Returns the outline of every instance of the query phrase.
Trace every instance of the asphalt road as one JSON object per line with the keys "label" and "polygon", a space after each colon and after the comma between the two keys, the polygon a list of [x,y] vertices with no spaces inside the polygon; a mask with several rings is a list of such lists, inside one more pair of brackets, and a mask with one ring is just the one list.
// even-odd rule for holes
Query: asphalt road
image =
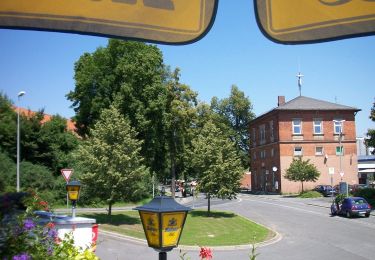
{"label": "asphalt road", "polygon": [[[257,260],[267,259],[272,260],[282,259],[295,260],[337,259],[344,260],[375,260],[375,215],[368,218],[359,218],[349,219],[342,217],[331,217],[329,213],[329,198],[311,199],[283,198],[279,196],[259,196],[243,194],[235,201],[227,201],[215,200],[212,204],[212,209],[228,210],[235,212],[270,228],[279,234],[279,239],[270,244],[258,246],[257,251],[258,255]],[[103,260],[141,259],[158,259],[157,252],[150,248],[143,242],[135,241],[100,233],[97,254]],[[250,248],[233,248],[229,250],[223,250],[223,248],[213,248],[214,260],[241,259],[249,259]],[[197,200],[193,202],[188,202],[187,205],[197,207],[206,206],[206,201]],[[193,259],[199,259],[197,250],[182,249]],[[168,253],[168,259],[179,259],[179,252],[177,249]]]}

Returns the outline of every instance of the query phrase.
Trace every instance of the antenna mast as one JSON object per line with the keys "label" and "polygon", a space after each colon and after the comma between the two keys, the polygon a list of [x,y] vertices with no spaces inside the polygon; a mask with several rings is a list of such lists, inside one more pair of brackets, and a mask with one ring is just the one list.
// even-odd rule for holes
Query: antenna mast
{"label": "antenna mast", "polygon": [[299,94],[301,97],[301,93],[302,81],[302,77],[304,77],[304,75],[303,75],[299,72],[297,76],[298,80]]}

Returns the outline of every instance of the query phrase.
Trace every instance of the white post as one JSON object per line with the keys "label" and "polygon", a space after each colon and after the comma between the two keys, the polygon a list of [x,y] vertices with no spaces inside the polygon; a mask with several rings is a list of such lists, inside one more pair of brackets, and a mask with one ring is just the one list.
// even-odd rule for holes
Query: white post
{"label": "white post", "polygon": [[18,94],[18,99],[17,118],[17,184],[16,189],[18,193],[20,190],[20,109],[19,105],[20,97],[24,95],[25,95],[25,93],[24,91],[20,91]]}

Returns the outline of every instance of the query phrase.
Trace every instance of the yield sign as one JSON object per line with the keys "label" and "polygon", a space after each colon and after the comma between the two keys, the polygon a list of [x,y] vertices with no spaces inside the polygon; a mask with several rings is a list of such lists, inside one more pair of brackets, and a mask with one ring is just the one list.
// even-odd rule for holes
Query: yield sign
{"label": "yield sign", "polygon": [[67,182],[69,182],[69,180],[73,172],[73,169],[61,169],[61,173],[66,181]]}

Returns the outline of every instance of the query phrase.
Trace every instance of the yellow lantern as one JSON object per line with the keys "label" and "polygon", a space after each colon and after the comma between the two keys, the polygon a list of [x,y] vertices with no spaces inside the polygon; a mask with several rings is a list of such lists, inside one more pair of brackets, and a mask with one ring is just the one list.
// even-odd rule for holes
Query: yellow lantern
{"label": "yellow lantern", "polygon": [[81,185],[79,181],[72,181],[66,184],[66,188],[68,195],[69,200],[73,201],[72,202],[72,217],[75,218],[75,211],[76,203],[79,198],[80,191]]}
{"label": "yellow lantern", "polygon": [[153,248],[159,252],[159,259],[166,259],[166,253],[176,247],[177,247],[180,239],[185,222],[187,214],[191,209],[176,202],[173,198],[166,196],[157,196],[149,204],[134,208],[139,211],[140,216],[144,230],[149,247]]}

